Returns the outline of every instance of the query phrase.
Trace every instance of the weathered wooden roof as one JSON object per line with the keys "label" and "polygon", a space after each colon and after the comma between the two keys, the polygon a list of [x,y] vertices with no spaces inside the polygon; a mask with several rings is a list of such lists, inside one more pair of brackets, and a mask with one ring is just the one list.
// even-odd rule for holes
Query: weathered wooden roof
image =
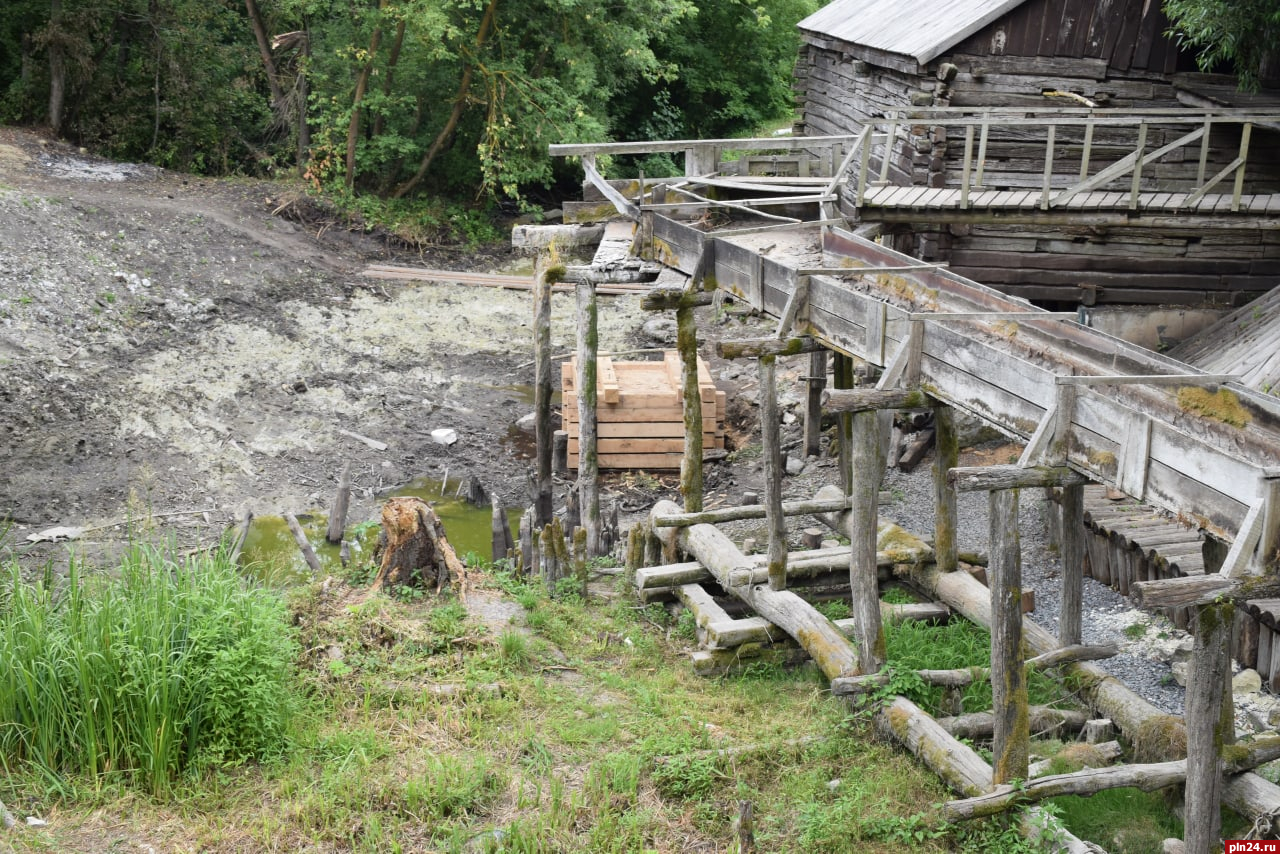
{"label": "weathered wooden roof", "polygon": [[1242,384],[1264,393],[1277,393],[1280,389],[1280,286],[1265,295],[1224,317],[1216,323],[1171,350],[1170,356],[1211,373],[1239,375]]}
{"label": "weathered wooden roof", "polygon": [[1026,0],[836,0],[798,23],[801,30],[883,51],[913,57],[922,66],[951,47],[1022,4]]}

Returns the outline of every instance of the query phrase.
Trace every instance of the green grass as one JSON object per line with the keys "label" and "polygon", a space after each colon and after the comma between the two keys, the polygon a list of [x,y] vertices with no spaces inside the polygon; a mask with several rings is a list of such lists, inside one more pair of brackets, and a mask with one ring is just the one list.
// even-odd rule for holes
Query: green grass
{"label": "green grass", "polygon": [[[616,599],[552,599],[539,583],[472,568],[469,586],[485,596],[513,599],[525,609],[514,625],[487,624],[461,599],[371,597],[332,583],[295,589],[285,608],[262,590],[249,594],[266,609],[273,632],[297,626],[287,668],[276,681],[298,699],[279,751],[221,752],[219,761],[191,763],[156,792],[101,784],[117,774],[64,764],[53,786],[39,762],[11,762],[0,800],[42,814],[56,809],[59,821],[10,836],[17,850],[76,850],[85,837],[103,850],[137,848],[139,838],[111,828],[138,828],[158,850],[316,850],[458,852],[619,852],[726,851],[740,800],[753,803],[757,849],[770,852],[1029,851],[1006,820],[943,827],[928,818],[931,806],[951,797],[935,775],[905,752],[875,734],[866,715],[852,715],[810,667],[751,666],[740,676],[709,680],[692,675],[683,627],[660,606],[639,607],[624,588]],[[957,621],[947,628],[890,628],[890,657],[906,666],[947,667],[986,662],[987,636]],[[178,564],[154,558],[150,584],[186,578]],[[115,590],[131,573],[126,567],[115,580],[76,581],[81,591]],[[12,583],[11,590],[57,602],[60,588]]]}
{"label": "green grass", "polygon": [[64,582],[48,571],[40,583],[25,582],[18,566],[11,562],[0,592],[0,658],[6,665],[0,678],[0,751],[11,771],[27,769],[52,780],[74,774],[95,787],[120,776],[153,796],[167,793],[180,773],[205,763],[242,761],[273,756],[284,750],[292,701],[291,683],[296,649],[281,600],[264,591],[250,589],[221,554],[178,559],[164,549],[136,545],[110,574],[89,574],[74,560]]}

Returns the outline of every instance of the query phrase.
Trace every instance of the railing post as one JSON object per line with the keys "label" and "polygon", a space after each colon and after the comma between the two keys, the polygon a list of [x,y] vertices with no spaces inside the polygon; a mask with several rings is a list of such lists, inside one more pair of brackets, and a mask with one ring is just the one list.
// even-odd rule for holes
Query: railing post
{"label": "railing post", "polygon": [[873,136],[873,126],[868,125],[868,131],[862,141],[862,149],[860,153],[860,162],[859,166],[857,199],[856,203],[859,208],[863,206],[865,199],[868,169],[871,151],[871,144]]}
{"label": "railing post", "polygon": [[1242,127],[1239,157],[1240,164],[1236,171],[1231,210],[1235,212],[1239,210],[1244,180],[1252,128],[1252,122],[1245,122]]}
{"label": "railing post", "polygon": [[989,132],[989,118],[984,115],[981,128],[977,161],[977,169],[975,179],[975,189],[983,189],[984,185],[984,174]]}
{"label": "railing post", "polygon": [[1200,187],[1204,185],[1206,177],[1207,163],[1209,151],[1212,119],[1207,117],[1204,123],[1204,131],[1201,140],[1201,148],[1197,175],[1196,186]]}
{"label": "railing post", "polygon": [[974,126],[970,123],[966,128],[966,132],[962,172],[961,189],[960,210],[968,210],[968,201],[974,137]]}
{"label": "railing post", "polygon": [[893,147],[896,140],[896,133],[897,123],[896,119],[890,121],[887,127],[885,142],[885,146],[879,178],[879,184],[888,184],[888,174]]}
{"label": "railing post", "polygon": [[1043,178],[1042,195],[1040,205],[1041,210],[1048,210],[1050,197],[1056,136],[1056,124],[1048,124],[1047,129],[1047,137]]}
{"label": "railing post", "polygon": [[1091,156],[1091,149],[1094,132],[1094,124],[1091,119],[1086,125],[1082,151],[1081,165],[1079,179],[1082,182],[1088,178],[1088,172]]}
{"label": "railing post", "polygon": [[1135,211],[1138,207],[1138,203],[1140,184],[1147,133],[1147,124],[1143,122],[1139,124],[1136,157],[1134,165],[1128,209]]}

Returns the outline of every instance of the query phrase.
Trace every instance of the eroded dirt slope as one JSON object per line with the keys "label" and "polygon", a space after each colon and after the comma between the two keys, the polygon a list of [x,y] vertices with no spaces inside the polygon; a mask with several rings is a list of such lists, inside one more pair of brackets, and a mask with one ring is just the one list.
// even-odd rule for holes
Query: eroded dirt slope
{"label": "eroded dirt slope", "polygon": [[[530,383],[529,293],[449,285],[380,283],[357,275],[368,261],[393,257],[380,241],[321,223],[299,224],[273,214],[286,188],[261,182],[204,180],[140,166],[111,164],[24,132],[0,127],[0,519],[11,518],[17,539],[55,525],[100,526],[133,514],[207,510],[205,514],[165,518],[181,532],[205,541],[243,510],[301,512],[326,506],[341,462],[351,460],[357,495],[355,515],[370,513],[376,491],[415,476],[478,474],[486,485],[511,501],[525,500],[525,465],[507,436],[511,423],[530,408],[520,385]],[[613,299],[603,319],[602,346],[621,348],[643,318],[633,298]],[[518,258],[442,252],[433,257],[401,257],[396,261],[452,269],[493,269]],[[571,348],[570,300],[556,298],[556,349]],[[450,448],[433,443],[429,432],[439,426],[457,429],[460,440]],[[391,447],[382,453],[341,434],[342,429],[382,440]],[[120,529],[100,528],[84,544],[119,536]]]}

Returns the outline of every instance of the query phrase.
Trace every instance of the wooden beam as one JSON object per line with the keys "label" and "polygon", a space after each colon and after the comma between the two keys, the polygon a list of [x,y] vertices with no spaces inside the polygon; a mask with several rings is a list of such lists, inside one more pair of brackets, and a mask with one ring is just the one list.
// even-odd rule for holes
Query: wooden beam
{"label": "wooden beam", "polygon": [[1229,644],[1235,608],[1230,602],[1199,606],[1192,626],[1194,639],[1188,677],[1186,702],[1187,758],[1185,841],[1189,854],[1208,854],[1220,841],[1223,774],[1226,768],[1224,749],[1235,741],[1234,707],[1229,686],[1231,678],[1231,659]]}
{"label": "wooden beam", "polygon": [[760,358],[768,356],[787,356],[824,351],[825,347],[821,342],[810,336],[795,336],[797,337],[779,338],[775,337],[718,341],[715,345],[716,352],[719,357],[727,359],[750,358]]}
{"label": "wooden beam", "polygon": [[646,310],[677,310],[683,307],[691,307],[711,305],[713,300],[713,293],[699,290],[691,292],[680,286],[664,286],[653,288],[641,298],[641,307]]}
{"label": "wooden beam", "polygon": [[703,423],[701,393],[698,368],[697,333],[693,306],[683,305],[676,310],[677,330],[677,344],[682,372],[681,390],[684,427],[684,446],[680,469],[680,491],[684,501],[684,509],[688,512],[697,512],[703,509]]}
{"label": "wooden beam", "polygon": [[782,499],[783,457],[780,435],[780,414],[778,409],[776,383],[776,356],[764,356],[758,360],[759,374],[759,403],[765,483],[765,504],[769,535],[768,546],[768,576],[771,589],[780,591],[786,588],[786,564],[787,560],[786,523]]}
{"label": "wooden beam", "polygon": [[959,443],[955,422],[955,411],[949,406],[940,404],[934,406],[935,442],[935,456],[933,474],[935,521],[934,544],[938,569],[944,572],[952,572],[958,568],[957,545],[958,515],[956,490],[948,481],[947,472],[958,465]]}
{"label": "wooden beam", "polygon": [[[598,321],[595,285],[589,281],[577,283],[577,341],[578,435],[579,441],[577,485],[586,533],[587,557],[598,557],[601,553],[601,533],[600,516],[597,414]],[[612,386],[616,394],[618,385],[614,376]]]}
{"label": "wooden beam", "polygon": [[551,522],[553,512],[552,501],[552,448],[553,440],[551,420],[552,402],[551,329],[551,289],[550,272],[546,256],[540,254],[535,275],[536,282],[534,294],[535,426],[536,473],[535,488],[535,527],[540,530]]}
{"label": "wooden beam", "polygon": [[1058,640],[1065,646],[1081,643],[1082,632],[1083,586],[1083,566],[1087,533],[1084,527],[1084,485],[1073,485],[1062,488],[1060,506],[1061,517],[1060,532],[1061,588]]}
{"label": "wooden beam", "polygon": [[[721,532],[712,525],[695,525],[690,527],[657,529],[659,534],[672,549],[677,546],[697,559],[712,573],[723,587],[748,604],[758,614],[783,629],[807,651],[822,672],[829,678],[859,673],[857,653],[849,642],[828,619],[791,591],[776,591],[763,584],[735,587],[730,582],[730,573],[747,563],[747,557]],[[679,512],[680,508],[671,501],[659,501],[649,513],[653,519]]]}
{"label": "wooden beam", "polygon": [[1080,375],[1056,377],[1056,383],[1062,385],[1090,386],[1105,385],[1127,385],[1134,384],[1158,386],[1171,385],[1210,385],[1241,381],[1241,376],[1228,374],[1155,374],[1151,375]]}
{"label": "wooden beam", "polygon": [[1007,490],[1011,489],[1057,487],[1087,483],[1088,479],[1072,469],[1062,466],[1042,466],[995,465],[983,467],[961,467],[951,469],[947,476],[949,481],[959,492]]}
{"label": "wooden beam", "polygon": [[811,352],[809,366],[804,423],[804,452],[806,456],[817,456],[820,451],[822,408],[822,396],[826,384],[827,362],[827,351],[826,348]]}
{"label": "wooden beam", "polygon": [[826,391],[822,396],[822,407],[830,412],[841,412],[856,413],[885,410],[915,410],[928,409],[932,404],[927,394],[919,387],[912,388],[870,389],[865,388],[844,390],[836,389]]}

